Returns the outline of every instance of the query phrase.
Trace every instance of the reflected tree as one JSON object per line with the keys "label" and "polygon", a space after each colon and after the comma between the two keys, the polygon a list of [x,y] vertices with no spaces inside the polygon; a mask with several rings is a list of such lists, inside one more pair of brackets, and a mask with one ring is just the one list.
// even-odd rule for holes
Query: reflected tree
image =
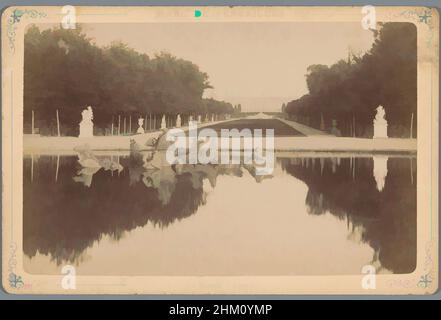
{"label": "reflected tree", "polygon": [[361,231],[361,240],[371,246],[376,252],[374,259],[378,259],[380,266],[396,273],[411,273],[416,265],[416,189],[415,180],[416,162],[406,158],[388,158],[388,170],[384,188],[380,193],[373,175],[373,158],[361,158],[331,159],[317,158],[315,159],[282,159],[283,170],[306,183],[308,190],[306,201],[310,214],[319,215],[329,213],[342,220],[347,220],[349,229]]}

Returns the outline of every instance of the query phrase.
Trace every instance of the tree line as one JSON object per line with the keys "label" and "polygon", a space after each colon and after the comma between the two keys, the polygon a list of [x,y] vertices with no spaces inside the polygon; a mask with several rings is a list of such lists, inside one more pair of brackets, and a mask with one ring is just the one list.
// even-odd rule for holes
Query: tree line
{"label": "tree line", "polygon": [[417,34],[415,25],[408,23],[383,23],[378,30],[374,30],[374,42],[371,49],[363,55],[348,54],[348,59],[339,61],[331,66],[321,65],[312,65],[307,68],[306,81],[309,93],[282,106],[282,110],[289,118],[319,129],[330,131],[334,130],[340,134],[346,136],[373,137],[373,120],[378,106],[382,105],[385,109],[389,137],[416,137],[417,129]]}
{"label": "tree line", "polygon": [[116,124],[116,117],[130,117],[135,128],[136,118],[154,114],[156,119],[160,119],[164,115],[175,118],[178,113],[187,117],[201,115],[221,115],[233,113],[233,106],[227,102],[203,98],[204,89],[212,88],[207,74],[201,71],[197,65],[164,52],[157,54],[153,57],[140,53],[120,42],[116,42],[104,47],[99,47],[78,27],[74,30],[66,30],[59,27],[43,30],[32,24],[25,34],[24,65],[24,121],[25,133],[30,131],[33,112],[35,124],[41,134],[52,134],[57,126],[56,113],[58,109],[62,135],[77,135],[82,110],[88,106],[92,106],[94,114],[94,125],[97,130],[109,127],[113,120]]}

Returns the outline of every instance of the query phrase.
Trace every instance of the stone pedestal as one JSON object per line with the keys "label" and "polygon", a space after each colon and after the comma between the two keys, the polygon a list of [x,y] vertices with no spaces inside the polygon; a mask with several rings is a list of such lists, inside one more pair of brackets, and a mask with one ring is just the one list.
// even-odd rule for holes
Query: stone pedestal
{"label": "stone pedestal", "polygon": [[387,133],[387,127],[388,127],[387,123],[383,124],[384,123],[376,124],[374,122],[374,138],[388,138]]}
{"label": "stone pedestal", "polygon": [[82,121],[79,126],[79,130],[80,130],[79,136],[80,138],[84,138],[93,137],[93,124],[90,120],[90,122],[86,122]]}

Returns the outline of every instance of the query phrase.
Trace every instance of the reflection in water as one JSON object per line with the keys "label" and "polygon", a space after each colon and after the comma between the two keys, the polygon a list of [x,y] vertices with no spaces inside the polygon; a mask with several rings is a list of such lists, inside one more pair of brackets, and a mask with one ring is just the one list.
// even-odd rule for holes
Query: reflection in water
{"label": "reflection in water", "polygon": [[113,175],[113,171],[121,172],[123,168],[119,162],[119,157],[117,157],[117,161],[115,161],[113,156],[105,157],[96,157],[87,145],[83,147],[75,148],[78,153],[78,163],[80,164],[81,168],[73,178],[74,181],[79,182],[83,184],[88,187],[90,187],[92,183],[92,178],[95,173],[102,168],[106,171],[111,171]]}
{"label": "reflection in water", "polygon": [[416,187],[413,183],[413,179],[416,169],[416,163],[409,159],[389,158],[376,156],[373,160],[368,158],[349,158],[338,161],[334,159],[320,159],[320,166],[312,159],[283,159],[282,164],[284,169],[293,176],[305,182],[308,187],[306,202],[310,214],[317,215],[322,215],[328,212],[342,220],[346,220],[351,233],[351,237],[367,243],[375,250],[373,263],[396,273],[411,273],[416,265]]}
{"label": "reflection in water", "polygon": [[[243,266],[236,264],[237,273],[270,273],[272,269],[292,274],[306,273],[310,270],[319,270],[318,266],[305,266],[305,271],[297,265],[311,263],[329,254],[322,248],[328,244],[325,235],[339,237],[343,230],[326,219],[312,220],[301,212],[305,206],[310,216],[322,216],[329,212],[347,225],[340,251],[347,250],[365,255],[368,251],[363,247],[355,247],[350,243],[368,245],[372,251],[371,260],[363,261],[376,265],[378,269],[398,273],[409,273],[416,265],[416,162],[405,158],[382,158],[378,161],[370,158],[279,158],[272,183],[271,192],[265,190],[267,176],[256,176],[254,167],[246,165],[167,165],[164,153],[132,151],[129,156],[96,156],[88,150],[77,150],[78,157],[24,157],[24,252],[29,258],[49,257],[55,266],[67,263],[82,265],[87,250],[97,251],[101,246],[112,253],[125,236],[143,234],[148,241],[163,241],[154,245],[173,252],[174,241],[167,230],[181,220],[199,212],[192,221],[199,229],[191,229],[194,239],[178,239],[178,246],[187,251],[204,249],[208,253],[203,263],[215,271],[226,263],[229,253],[232,260],[247,256],[244,248],[249,251],[258,247],[254,258],[243,258]],[[216,204],[216,210],[228,210],[220,213],[229,217],[228,227],[242,226],[243,230],[223,230],[227,227],[219,223],[213,225],[202,221],[215,221],[219,216],[211,216],[203,208],[210,201]],[[241,177],[231,181],[231,185],[240,185],[239,190],[216,191],[219,177]],[[165,259],[151,244],[137,241],[138,256],[145,251]],[[354,258],[354,269],[331,269],[330,273],[359,272],[364,258]],[[167,274],[168,266],[184,261],[184,253],[174,253],[176,261],[163,261],[160,270]],[[187,267],[198,275],[205,272],[192,257],[196,254],[186,252],[194,266]],[[256,206],[253,212],[236,199],[236,195],[246,197]],[[201,231],[211,234],[219,233],[219,240],[209,248],[209,237]],[[267,238],[261,225],[268,229],[287,228],[286,232],[273,232]],[[224,247],[226,253],[220,258],[212,258]],[[290,186],[297,188],[297,194],[288,195]],[[277,251],[288,253],[278,261]],[[36,270],[31,259],[27,266],[31,271]],[[300,182],[308,187],[303,197]],[[197,242],[198,234],[208,242]],[[240,245],[231,239],[238,239],[246,244]],[[283,199],[277,198],[276,193],[286,195]],[[267,198],[258,195],[263,191],[267,193]],[[231,180],[222,178],[225,186]],[[228,249],[231,241],[235,251]],[[334,233],[323,227],[324,222]],[[259,215],[260,207],[266,216]],[[337,263],[328,260],[330,266]],[[162,235],[153,230],[162,230]],[[302,240],[309,242],[298,245]]]}
{"label": "reflection in water", "polygon": [[383,155],[374,155],[373,158],[374,166],[373,173],[377,186],[378,191],[382,191],[384,187],[385,181],[385,179],[387,175],[387,163],[388,157]]}

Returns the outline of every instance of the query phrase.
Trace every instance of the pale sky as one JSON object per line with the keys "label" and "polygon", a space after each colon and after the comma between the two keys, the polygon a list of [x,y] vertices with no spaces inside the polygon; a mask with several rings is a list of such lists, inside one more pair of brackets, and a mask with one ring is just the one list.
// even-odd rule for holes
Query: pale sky
{"label": "pale sky", "polygon": [[312,64],[332,64],[341,59],[347,59],[349,46],[356,53],[364,52],[371,47],[373,40],[373,33],[363,29],[360,23],[343,23],[267,22],[231,22],[227,23],[155,23],[133,24],[91,24],[83,25],[83,30],[100,46],[109,44],[113,41],[121,41],[140,52],[146,53],[150,56],[161,51],[166,51],[176,56],[193,62],[209,75],[210,82],[215,88],[205,92],[204,96],[242,104],[242,111],[279,111],[282,103],[298,98],[307,92],[305,77],[307,67]]}

